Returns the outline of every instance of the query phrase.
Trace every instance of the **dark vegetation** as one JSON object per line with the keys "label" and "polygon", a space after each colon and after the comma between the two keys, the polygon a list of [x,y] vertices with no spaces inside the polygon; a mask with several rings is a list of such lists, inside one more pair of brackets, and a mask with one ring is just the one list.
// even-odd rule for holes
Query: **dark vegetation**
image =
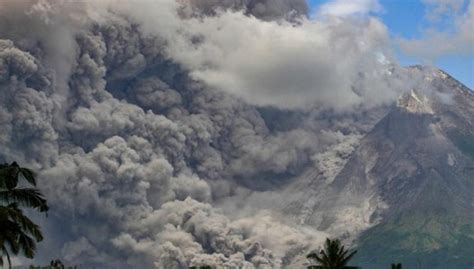
{"label": "dark vegetation", "polygon": [[402,265],[399,263],[397,264],[392,264],[391,269],[402,269]]}
{"label": "dark vegetation", "polygon": [[[21,167],[15,161],[11,164],[0,164],[0,246],[2,254],[0,258],[0,265],[4,267],[4,256],[10,269],[11,267],[11,254],[16,255],[21,254],[30,259],[34,257],[36,250],[36,243],[42,241],[43,237],[39,226],[36,224],[24,214],[22,208],[27,208],[47,213],[48,209],[46,200],[36,187],[36,182],[34,174],[31,170]],[[21,183],[25,184],[29,187],[21,187]]]}
{"label": "dark vegetation", "polygon": [[350,266],[347,264],[358,251],[350,251],[343,246],[339,240],[326,239],[324,247],[319,253],[315,252],[314,251],[307,255],[307,257],[312,263],[316,263],[316,265],[310,265],[307,269],[357,269],[360,267]]}
{"label": "dark vegetation", "polygon": [[31,269],[78,269],[78,267],[77,266],[69,267],[65,266],[60,260],[52,260],[49,265],[43,266],[34,266],[32,265],[28,268]]}
{"label": "dark vegetation", "polygon": [[[386,265],[395,261],[403,263],[404,267],[411,268],[472,268],[474,259],[472,259],[474,251],[472,247],[474,244],[474,226],[461,218],[445,213],[436,215],[419,213],[417,214],[405,215],[396,220],[381,224],[374,227],[360,236],[358,240],[359,252],[353,260],[360,266],[364,268],[382,268]],[[446,267],[446,260],[450,261],[449,267]]]}

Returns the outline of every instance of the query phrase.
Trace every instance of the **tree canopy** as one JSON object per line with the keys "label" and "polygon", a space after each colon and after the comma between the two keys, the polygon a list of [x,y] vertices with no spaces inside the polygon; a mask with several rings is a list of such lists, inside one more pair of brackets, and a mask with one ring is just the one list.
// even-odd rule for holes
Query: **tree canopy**
{"label": "tree canopy", "polygon": [[312,265],[307,268],[309,269],[356,269],[360,267],[348,266],[348,263],[357,252],[356,250],[351,252],[344,247],[339,240],[332,240],[328,238],[325,242],[324,248],[318,253],[314,251],[307,255],[307,257],[312,263],[316,263],[316,265]]}
{"label": "tree canopy", "polygon": [[[34,173],[29,168],[20,167],[15,161],[11,164],[0,164],[0,250],[2,254],[0,258],[0,265],[3,266],[4,262],[3,258],[5,255],[10,269],[11,263],[10,253],[15,255],[22,254],[28,258],[33,258],[36,252],[36,243],[42,241],[43,237],[39,226],[24,214],[21,208],[29,208],[37,211],[46,213],[49,209],[46,199],[36,187],[36,181]],[[24,187],[19,183],[23,183],[33,187]]]}

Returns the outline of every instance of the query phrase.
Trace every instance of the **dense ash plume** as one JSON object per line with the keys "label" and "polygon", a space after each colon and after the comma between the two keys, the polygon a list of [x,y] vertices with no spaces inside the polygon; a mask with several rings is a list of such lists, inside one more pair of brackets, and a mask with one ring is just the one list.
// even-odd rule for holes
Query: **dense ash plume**
{"label": "dense ash plume", "polygon": [[108,1],[72,3],[64,1],[29,1],[0,4],[0,160],[16,160],[38,171],[42,188],[51,204],[51,217],[44,223],[47,239],[41,246],[40,259],[64,258],[67,262],[102,268],[187,268],[192,265],[210,264],[226,268],[275,268],[300,266],[307,251],[327,236],[326,232],[295,223],[299,220],[284,212],[275,200],[285,205],[285,187],[313,168],[330,180],[357,145],[359,138],[375,123],[398,94],[408,74],[394,64],[383,63],[371,49],[384,50],[386,34],[383,25],[378,20],[313,22],[304,17],[308,8],[304,1],[184,1],[165,0],[132,2]]}
{"label": "dense ash plume", "polygon": [[307,2],[304,0],[226,0],[222,1],[214,0],[199,0],[195,1],[189,0],[180,0],[185,4],[184,13],[188,15],[216,15],[217,12],[230,9],[236,11],[242,11],[246,14],[265,20],[277,20],[282,19],[289,20],[293,20],[299,17],[304,17],[308,15],[309,9]]}

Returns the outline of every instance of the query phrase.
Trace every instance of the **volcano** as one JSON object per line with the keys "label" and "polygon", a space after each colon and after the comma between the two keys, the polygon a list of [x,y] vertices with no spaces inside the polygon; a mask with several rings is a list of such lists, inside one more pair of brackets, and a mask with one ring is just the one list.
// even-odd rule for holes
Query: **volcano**
{"label": "volcano", "polygon": [[27,267],[31,264],[48,264],[53,258],[85,268],[137,268],[182,269],[207,265],[217,268],[306,268],[306,255],[330,238],[338,238],[347,246],[359,249],[353,264],[367,268],[386,268],[392,263],[402,263],[404,268],[464,269],[474,267],[474,93],[446,73],[433,67],[402,67],[392,55],[391,33],[379,17],[368,16],[327,19],[311,18],[306,0],[216,0],[106,1],[1,1],[0,11],[0,163],[17,163],[34,171],[50,209],[48,217],[31,215],[45,235],[32,262],[16,256],[12,266]]}
{"label": "volcano", "polygon": [[373,217],[381,218],[378,224],[362,233],[357,242],[360,252],[357,261],[364,268],[380,268],[391,263],[400,262],[409,268],[471,268],[474,264],[474,93],[444,72],[437,70],[426,75],[425,79],[430,81],[432,91],[429,96],[415,89],[401,97],[394,108],[363,138],[358,148],[332,183],[332,188],[342,193],[350,193],[368,197],[378,196],[385,204],[383,209],[374,212]]}

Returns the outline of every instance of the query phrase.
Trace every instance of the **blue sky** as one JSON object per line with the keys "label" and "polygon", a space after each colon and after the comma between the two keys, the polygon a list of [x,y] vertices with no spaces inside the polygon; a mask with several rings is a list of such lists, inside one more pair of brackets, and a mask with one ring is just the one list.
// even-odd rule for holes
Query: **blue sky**
{"label": "blue sky", "polygon": [[[368,12],[373,16],[377,17],[384,22],[388,29],[393,40],[401,39],[422,39],[426,37],[425,33],[427,29],[433,29],[440,32],[445,33],[455,32],[456,23],[454,23],[457,17],[466,15],[468,7],[469,1],[465,0],[459,10],[450,12],[443,12],[436,21],[428,17],[434,6],[427,6],[420,0],[361,0],[357,2],[366,2],[377,3],[382,7],[375,12]],[[394,40],[393,44],[397,57],[401,64],[405,65],[431,63],[447,72],[470,88],[474,90],[474,49],[471,41],[469,50],[462,52],[452,52],[438,55],[428,60],[426,58],[406,54]],[[308,0],[314,12],[317,12],[321,7],[329,2],[344,2],[344,0]],[[472,32],[474,36],[474,25],[471,24]],[[345,2],[356,1],[358,0],[348,0]],[[431,44],[436,47],[438,44]],[[431,0],[433,3],[437,0]],[[462,0],[457,1],[462,3]]]}

